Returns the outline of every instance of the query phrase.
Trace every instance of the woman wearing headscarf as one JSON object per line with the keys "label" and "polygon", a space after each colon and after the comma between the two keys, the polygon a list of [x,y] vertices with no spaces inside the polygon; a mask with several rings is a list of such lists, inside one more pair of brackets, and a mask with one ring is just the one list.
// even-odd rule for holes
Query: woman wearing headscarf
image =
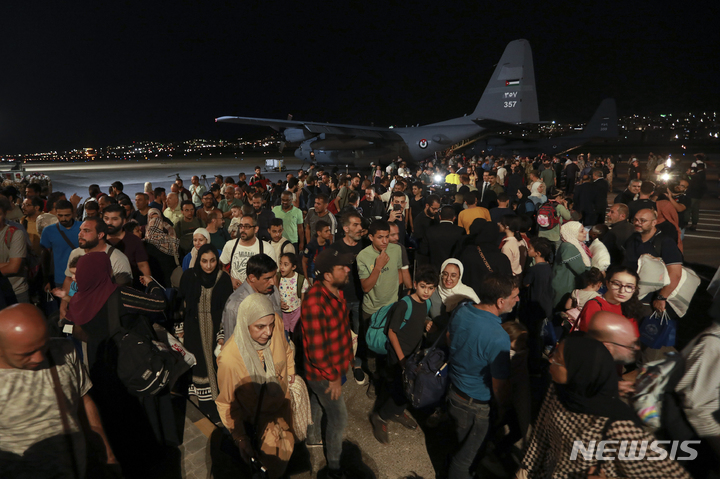
{"label": "woman wearing headscarf", "polygon": [[530,190],[526,187],[522,187],[517,190],[516,197],[517,195],[517,201],[516,214],[521,215],[525,214],[530,215],[534,214],[536,209],[535,204],[530,197]]}
{"label": "woman wearing headscarf", "polygon": [[224,343],[221,328],[222,313],[226,302],[233,291],[231,279],[221,268],[217,251],[212,245],[206,244],[199,249],[194,266],[183,273],[179,290],[184,301],[185,313],[182,328],[182,333],[177,335],[183,337],[184,345],[195,357],[197,362],[192,371],[192,382],[189,388],[189,394],[198,397],[200,410],[218,424],[220,420],[214,401],[219,393],[214,351]]}
{"label": "woman wearing headscarf", "polygon": [[[553,381],[546,395],[530,437],[530,444],[517,474],[517,478],[589,478],[612,477],[675,478],[690,478],[689,474],[663,451],[647,447],[656,439],[644,431],[638,418],[632,409],[619,399],[617,371],[611,354],[602,343],[591,338],[572,335],[561,342],[550,358],[550,373]],[[613,441],[617,446],[605,449],[604,456],[612,459],[598,461],[596,454],[577,453],[576,445],[579,440],[585,448],[590,447],[591,441],[598,443],[603,440]],[[645,457],[639,460],[617,460],[617,455],[640,454],[642,450]],[[621,441],[627,441],[624,448]]]}
{"label": "woman wearing headscarf", "polygon": [[174,229],[163,221],[162,215],[158,209],[151,208],[147,214],[148,221],[144,240],[146,244],[152,276],[162,283],[163,286],[170,286],[172,274],[175,269],[179,264],[178,251],[179,245],[179,241],[176,237]]}
{"label": "woman wearing headscarf", "polygon": [[227,339],[218,358],[218,377],[219,393],[216,403],[222,422],[230,432],[245,462],[257,455],[272,477],[281,477],[294,448],[294,438],[289,385],[295,381],[295,371],[294,354],[284,336],[282,319],[274,314],[273,305],[266,295],[254,293],[242,301],[238,310],[236,327],[231,337]]}
{"label": "woman wearing headscarf", "polygon": [[573,290],[583,288],[581,275],[591,267],[591,257],[588,249],[584,242],[587,234],[582,224],[576,221],[571,221],[561,225],[561,244],[556,253],[553,268],[553,277],[552,284],[554,292],[553,305],[557,308],[562,307]]}
{"label": "woman wearing headscarf", "polygon": [[[165,300],[161,287],[155,281],[147,284],[148,294],[131,288],[117,285],[112,282],[112,268],[108,255],[103,252],[92,252],[79,257],[75,277],[78,289],[71,299],[68,308],[67,319],[73,323],[73,335],[87,344],[87,360],[89,375],[93,385],[90,394],[95,401],[111,445],[125,473],[131,476],[135,467],[141,471],[157,458],[158,448],[164,441],[177,441],[175,425],[162,420],[172,417],[172,407],[169,396],[144,398],[140,399],[130,395],[118,376],[114,358],[117,353],[109,325],[111,303],[116,304],[119,321],[124,328],[131,328],[138,320],[138,315],[164,312]],[[170,413],[164,416],[160,411]],[[154,417],[150,422],[149,415]]]}
{"label": "woman wearing headscarf", "polygon": [[471,226],[470,237],[474,236],[474,241],[464,247],[459,257],[460,262],[465,266],[464,283],[474,290],[478,290],[484,278],[490,273],[494,272],[512,276],[513,272],[510,260],[498,249],[499,235],[499,228],[497,224],[476,219]]}
{"label": "woman wearing headscarf", "polygon": [[547,198],[545,190],[545,185],[543,181],[539,180],[532,183],[530,191],[529,199],[533,201],[536,209],[541,205],[547,202]]}
{"label": "woman wearing headscarf", "polygon": [[[198,259],[198,254],[199,250],[202,246],[210,243],[210,234],[206,228],[198,228],[193,231],[193,246],[190,252],[183,258],[182,267],[183,272],[194,267]],[[217,254],[221,254],[220,250]]]}
{"label": "woman wearing headscarf", "polygon": [[657,211],[657,222],[656,227],[659,231],[673,239],[677,244],[681,252],[683,252],[683,246],[680,231],[678,213],[669,200],[659,200],[655,203]]}
{"label": "woman wearing headscarf", "polygon": [[480,301],[474,290],[462,282],[464,270],[463,264],[458,259],[450,258],[443,263],[440,270],[440,281],[438,286],[431,297],[431,307],[429,316],[432,318],[431,324],[427,324],[428,335],[427,340],[430,344],[437,338],[436,334],[441,333],[448,321],[449,315],[455,308],[460,303],[464,301],[471,301],[478,304]]}

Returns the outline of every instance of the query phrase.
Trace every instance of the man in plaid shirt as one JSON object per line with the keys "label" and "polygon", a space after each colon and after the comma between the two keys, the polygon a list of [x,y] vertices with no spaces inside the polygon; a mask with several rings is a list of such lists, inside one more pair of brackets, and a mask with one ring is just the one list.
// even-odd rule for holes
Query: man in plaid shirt
{"label": "man in plaid shirt", "polygon": [[310,393],[311,407],[313,424],[308,427],[307,445],[322,445],[321,425],[324,413],[327,417],[325,440],[327,448],[328,478],[342,477],[340,462],[343,435],[347,422],[347,412],[342,393],[342,378],[348,370],[353,357],[348,311],[342,289],[349,279],[350,265],[353,259],[351,254],[342,254],[333,249],[326,249],[315,258],[317,277],[316,282],[307,292],[302,304],[301,317],[305,365],[305,377]]}

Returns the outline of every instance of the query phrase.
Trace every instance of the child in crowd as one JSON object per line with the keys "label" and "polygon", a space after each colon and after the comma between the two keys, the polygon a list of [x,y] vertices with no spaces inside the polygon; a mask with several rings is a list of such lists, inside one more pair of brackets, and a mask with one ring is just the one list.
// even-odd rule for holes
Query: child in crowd
{"label": "child in crowd", "polygon": [[304,297],[305,292],[309,289],[309,282],[305,280],[304,276],[296,272],[297,267],[296,256],[294,253],[284,253],[280,256],[279,269],[278,288],[281,300],[281,306],[283,313],[283,318],[284,326],[288,339],[293,338],[298,321],[300,317],[301,307],[301,302]]}
{"label": "child in crowd", "polygon": [[276,253],[276,257],[280,258],[284,253],[291,253],[295,254],[295,247],[289,240],[283,237],[283,220],[280,218],[274,218],[270,221],[269,232],[271,239],[270,243],[274,248]]}
{"label": "child in crowd", "polygon": [[302,263],[303,271],[306,277],[313,281],[315,278],[315,268],[314,261],[315,257],[331,244],[332,236],[331,225],[327,221],[321,220],[316,223],[316,237],[311,240],[307,245],[303,254]]}
{"label": "child in crowd", "polygon": [[[540,359],[544,343],[554,346],[555,338],[552,322],[553,315],[552,306],[553,297],[552,280],[553,274],[551,265],[546,261],[552,254],[552,245],[548,239],[540,237],[533,237],[528,248],[528,256],[533,259],[535,264],[527,269],[523,279],[524,293],[523,304],[520,308],[521,313],[520,318],[527,328],[528,332],[528,343],[531,357],[536,360]],[[543,335],[549,336],[543,341]]]}
{"label": "child in crowd", "polygon": [[521,439],[521,450],[525,449],[525,441],[531,420],[530,389],[528,366],[528,351],[527,347],[528,331],[520,322],[508,321],[501,325],[508,334],[511,341],[511,349],[510,353],[511,363],[510,385],[511,389],[512,404],[515,414],[516,424],[511,423],[510,432],[508,439],[512,444]]}
{"label": "child in crowd", "polygon": [[603,284],[604,277],[603,272],[597,268],[593,267],[581,275],[582,280],[584,285],[584,289],[577,289],[573,291],[567,301],[565,306],[567,310],[560,315],[570,323],[571,329],[575,329],[576,322],[585,304],[589,301],[600,296],[599,291]]}
{"label": "child in crowd", "polygon": [[[384,445],[390,442],[387,430],[387,421],[397,422],[406,427],[413,429],[417,427],[417,423],[406,414],[407,399],[404,392],[402,374],[407,358],[421,348],[425,329],[425,320],[429,312],[429,300],[437,287],[439,280],[438,272],[430,265],[422,265],[416,270],[413,294],[398,301],[389,314],[388,323],[388,377],[392,382],[385,383],[390,389],[385,397],[387,397],[378,410],[371,415],[371,421],[375,438]],[[408,308],[412,308],[409,317],[405,320]]]}
{"label": "child in crowd", "polygon": [[242,208],[236,204],[231,207],[231,220],[228,226],[228,232],[233,240],[238,237],[239,231],[242,215]]}

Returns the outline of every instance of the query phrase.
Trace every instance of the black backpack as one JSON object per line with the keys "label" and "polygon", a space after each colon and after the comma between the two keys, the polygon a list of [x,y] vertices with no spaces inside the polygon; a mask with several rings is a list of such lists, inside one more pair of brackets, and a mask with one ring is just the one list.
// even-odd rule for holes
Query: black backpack
{"label": "black backpack", "polygon": [[117,351],[116,369],[119,378],[131,394],[142,397],[155,396],[167,386],[171,388],[175,380],[190,368],[181,356],[168,345],[159,341],[152,327],[146,318],[138,316],[134,325],[129,329],[122,327],[119,317],[119,291],[110,296],[108,303],[109,310],[108,319],[108,327]]}

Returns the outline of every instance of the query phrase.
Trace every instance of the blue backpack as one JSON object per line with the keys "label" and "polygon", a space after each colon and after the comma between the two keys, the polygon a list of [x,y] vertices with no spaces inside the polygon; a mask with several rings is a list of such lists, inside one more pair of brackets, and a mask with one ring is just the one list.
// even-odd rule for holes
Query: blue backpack
{"label": "blue backpack", "polygon": [[[389,342],[387,332],[389,319],[394,311],[399,302],[379,308],[370,318],[370,324],[366,336],[366,341],[369,349],[378,354],[384,355],[388,353],[388,348]],[[407,305],[407,309],[402,323],[399,329],[402,329],[412,314],[412,301],[409,296],[405,296],[399,301],[404,301]],[[427,310],[429,314],[431,304],[430,300],[426,300]]]}

